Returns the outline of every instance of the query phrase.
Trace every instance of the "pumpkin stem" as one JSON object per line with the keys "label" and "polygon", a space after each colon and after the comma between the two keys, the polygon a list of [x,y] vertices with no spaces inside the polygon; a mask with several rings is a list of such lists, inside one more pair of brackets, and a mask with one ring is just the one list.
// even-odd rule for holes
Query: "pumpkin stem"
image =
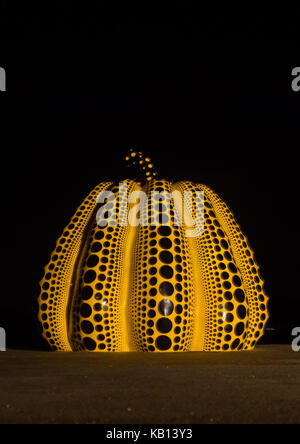
{"label": "pumpkin stem", "polygon": [[135,169],[137,173],[148,181],[154,179],[157,175],[157,171],[155,170],[150,158],[143,153],[142,151],[138,151],[134,149],[130,149],[129,153],[125,157],[127,167]]}

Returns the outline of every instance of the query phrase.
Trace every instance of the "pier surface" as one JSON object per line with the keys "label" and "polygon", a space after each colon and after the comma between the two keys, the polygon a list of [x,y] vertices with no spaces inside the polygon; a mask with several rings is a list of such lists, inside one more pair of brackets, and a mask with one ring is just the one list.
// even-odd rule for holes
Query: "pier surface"
{"label": "pier surface", "polygon": [[155,354],[133,353],[58,353],[10,350],[0,353],[0,423],[54,423],[138,424],[243,423],[300,423],[300,353],[293,352],[290,346],[274,345],[262,345],[252,352],[236,353],[162,353]]}

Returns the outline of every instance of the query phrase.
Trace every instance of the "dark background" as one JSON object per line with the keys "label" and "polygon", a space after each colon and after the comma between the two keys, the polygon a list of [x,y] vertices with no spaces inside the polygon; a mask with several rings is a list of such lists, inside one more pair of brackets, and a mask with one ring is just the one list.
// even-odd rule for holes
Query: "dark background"
{"label": "dark background", "polygon": [[297,259],[298,237],[298,155],[300,94],[291,90],[291,70],[300,64],[297,30],[300,17],[299,10],[284,11],[272,9],[255,11],[245,7],[195,11],[192,2],[173,2],[173,7],[166,11],[146,4],[146,11],[127,8],[110,10],[101,2],[93,6],[77,6],[69,1],[17,6],[2,0],[0,19],[0,65],[7,71],[7,93],[0,93],[0,125],[2,236],[1,248],[2,258],[0,309],[0,326],[7,330],[8,346],[17,348],[46,348],[36,331],[34,303],[39,291],[38,283],[56,240],[82,200],[96,184],[104,180],[124,178],[123,158],[129,147],[136,147],[150,154],[162,175],[174,179],[187,179],[205,183],[215,189],[231,207],[256,254],[270,298],[271,317],[264,342],[291,342],[291,329],[300,325]]}

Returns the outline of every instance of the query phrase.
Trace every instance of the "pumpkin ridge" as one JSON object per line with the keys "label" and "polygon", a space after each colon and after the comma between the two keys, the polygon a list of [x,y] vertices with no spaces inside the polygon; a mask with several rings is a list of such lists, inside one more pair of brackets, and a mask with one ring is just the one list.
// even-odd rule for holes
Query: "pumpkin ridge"
{"label": "pumpkin ridge", "polygon": [[[134,342],[134,338],[132,318],[133,314],[131,310],[131,303],[132,291],[131,284],[134,278],[134,274],[136,257],[136,249],[139,227],[134,227],[129,224],[126,228],[126,235],[123,246],[122,255],[122,271],[120,281],[120,286],[121,292],[120,296],[121,310],[121,346],[120,351],[126,352],[127,351],[137,351],[136,343]],[[144,191],[144,187],[141,187],[140,183],[136,182],[132,182],[132,185],[129,191]],[[134,205],[129,205],[129,210],[132,206]],[[130,180],[126,181],[130,183]]]}
{"label": "pumpkin ridge", "polygon": [[265,326],[269,317],[267,306],[268,302],[268,298],[265,293],[263,288],[264,282],[259,275],[259,268],[254,259],[254,254],[249,245],[247,238],[242,232],[233,214],[226,203],[207,186],[202,186],[206,193],[210,196],[213,207],[223,227],[229,238],[240,270],[242,275],[246,290],[246,294],[249,306],[249,322],[243,350],[252,350],[264,332]]}
{"label": "pumpkin ridge", "polygon": [[[193,339],[191,347],[191,351],[204,350],[204,343],[207,320],[207,315],[205,291],[205,285],[201,268],[201,264],[199,256],[199,249],[196,237],[186,237],[189,248],[189,253],[191,258],[192,270],[192,274],[193,278],[195,295],[194,295],[193,324]],[[184,204],[184,192],[189,191],[193,188],[192,192],[197,191],[192,183],[189,187],[187,182],[182,181],[174,184],[172,188],[173,191],[179,191],[180,195],[180,200],[179,204],[183,209],[186,204],[185,211],[189,211],[189,216],[195,218],[193,203],[190,198],[191,197],[186,198],[186,202]],[[182,218],[183,230],[191,229],[186,224],[185,218]]]}
{"label": "pumpkin ridge", "polygon": [[92,190],[80,206],[63,232],[63,235],[56,241],[56,247],[51,256],[51,260],[45,268],[44,276],[40,283],[41,291],[38,299],[39,309],[38,317],[44,338],[47,340],[53,350],[72,351],[67,326],[68,322],[67,317],[67,312],[75,263],[80,250],[83,236],[85,228],[91,214],[94,210],[96,206],[96,198],[98,193],[108,188],[112,182],[105,182],[98,185]]}
{"label": "pumpkin ridge", "polygon": [[94,221],[89,237],[87,254],[80,266],[81,270],[81,282],[79,294],[77,295],[78,303],[73,313],[74,331],[73,338],[77,343],[77,348],[92,351],[127,351],[127,331],[128,327],[127,316],[127,294],[123,284],[127,269],[124,265],[124,255],[129,229],[128,225],[123,226],[119,223],[127,214],[127,201],[128,195],[136,185],[134,181],[123,180],[127,187],[126,192],[115,183],[110,189],[111,195],[103,208],[105,217],[105,226],[99,225],[100,220]]}

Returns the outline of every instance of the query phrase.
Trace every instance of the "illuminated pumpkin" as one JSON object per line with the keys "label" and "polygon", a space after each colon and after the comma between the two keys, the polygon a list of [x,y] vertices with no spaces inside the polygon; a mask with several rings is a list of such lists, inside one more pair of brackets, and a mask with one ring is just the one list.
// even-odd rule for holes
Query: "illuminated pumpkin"
{"label": "illuminated pumpkin", "polygon": [[[126,180],[127,190],[119,188],[119,184],[103,183],[97,186],[83,202],[58,241],[41,283],[41,292],[39,298],[39,317],[44,337],[54,350],[65,351],[217,351],[252,350],[263,334],[268,315],[267,306],[268,299],[263,290],[263,283],[252,252],[233,215],[224,202],[207,186],[186,182],[175,183],[157,178],[150,160],[132,150],[126,160],[139,166],[146,175],[147,181]],[[131,224],[99,226],[96,216],[101,206],[96,199],[103,190],[110,190],[117,196],[116,205],[110,212],[109,201],[105,200],[108,221],[113,214],[120,221],[134,207],[134,203],[124,205],[130,192],[143,190],[149,198],[152,191],[185,192],[203,192],[202,213],[204,232],[195,237],[188,236],[186,221],[180,226],[176,216],[179,207],[174,200],[169,200],[171,207],[169,214],[164,214],[164,202],[158,202],[153,212],[146,216],[149,224],[145,226],[135,226]],[[196,207],[197,199],[189,197],[185,205],[191,216],[197,219]],[[154,224],[154,219],[161,223]]]}

